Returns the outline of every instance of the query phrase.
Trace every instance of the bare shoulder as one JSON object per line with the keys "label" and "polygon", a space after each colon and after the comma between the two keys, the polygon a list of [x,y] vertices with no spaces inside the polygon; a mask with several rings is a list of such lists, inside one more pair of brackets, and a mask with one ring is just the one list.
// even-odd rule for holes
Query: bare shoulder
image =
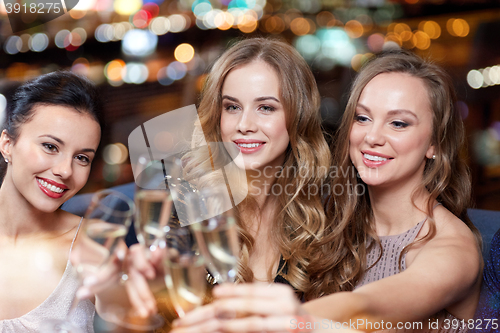
{"label": "bare shoulder", "polygon": [[59,227],[56,233],[64,237],[72,240],[74,237],[82,219],[82,217],[75,215],[65,211],[59,210],[57,213],[57,218],[59,222]]}
{"label": "bare shoulder", "polygon": [[[436,233],[434,237],[427,242],[423,243],[419,252],[415,258],[429,256],[428,260],[433,257],[446,259],[446,265],[470,276],[470,279],[474,279],[479,273],[481,265],[481,253],[478,241],[473,233],[466,223],[453,214],[443,206],[438,206],[434,211],[434,217],[436,228]],[[429,224],[425,227],[428,231]],[[418,236],[422,237],[426,232]]]}
{"label": "bare shoulder", "polygon": [[466,249],[470,247],[476,250],[478,246],[476,237],[466,223],[453,214],[447,209],[440,205],[434,211],[434,217],[436,225],[436,235],[435,239],[438,240],[448,241],[454,244],[459,244]]}

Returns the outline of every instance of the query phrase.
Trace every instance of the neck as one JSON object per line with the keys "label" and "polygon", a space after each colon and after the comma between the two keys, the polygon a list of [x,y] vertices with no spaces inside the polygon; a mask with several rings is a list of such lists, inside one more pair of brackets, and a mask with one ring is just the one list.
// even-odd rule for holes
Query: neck
{"label": "neck", "polygon": [[274,169],[274,168],[270,170],[269,169],[261,170],[247,170],[247,175],[248,189],[249,193],[257,202],[260,209],[264,209],[268,201],[276,196],[275,193],[280,189],[273,189],[273,186],[276,185],[276,177],[279,173],[279,169]]}
{"label": "neck", "polygon": [[425,219],[427,215],[426,210],[429,193],[426,191],[417,191],[417,186],[400,186],[390,187],[368,186],[368,192],[373,213],[375,226],[377,235],[382,236],[399,234],[413,227],[419,222]]}

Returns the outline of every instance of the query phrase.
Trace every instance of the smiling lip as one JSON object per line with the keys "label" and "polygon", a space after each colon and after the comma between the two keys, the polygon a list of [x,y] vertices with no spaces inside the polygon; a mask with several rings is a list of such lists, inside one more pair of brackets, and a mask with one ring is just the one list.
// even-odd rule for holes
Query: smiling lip
{"label": "smiling lip", "polygon": [[[36,177],[36,180],[38,185],[42,192],[46,194],[48,196],[55,199],[60,198],[61,198],[68,189],[67,185],[61,184],[59,183],[49,179],[44,178]],[[62,192],[58,193],[58,189],[53,189],[57,191],[54,191],[44,186],[46,184],[42,184],[41,181],[48,184],[46,185],[56,187],[63,190]]]}
{"label": "smiling lip", "polygon": [[387,155],[369,151],[361,151],[363,163],[369,168],[376,168],[386,164],[390,162],[393,158]]}
{"label": "smiling lip", "polygon": [[249,154],[254,153],[258,151],[264,147],[265,143],[265,142],[257,140],[241,139],[233,141],[241,152],[244,154]]}

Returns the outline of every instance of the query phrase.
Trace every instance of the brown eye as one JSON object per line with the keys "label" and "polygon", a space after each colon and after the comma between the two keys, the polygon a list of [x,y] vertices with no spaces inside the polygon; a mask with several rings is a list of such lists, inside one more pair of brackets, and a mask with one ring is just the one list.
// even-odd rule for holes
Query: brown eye
{"label": "brown eye", "polygon": [[91,162],[89,158],[87,156],[83,155],[79,155],[75,156],[75,159],[81,164],[85,166],[90,164]]}
{"label": "brown eye", "polygon": [[50,143],[42,143],[42,144],[45,149],[46,150],[53,153],[58,151],[56,146]]}

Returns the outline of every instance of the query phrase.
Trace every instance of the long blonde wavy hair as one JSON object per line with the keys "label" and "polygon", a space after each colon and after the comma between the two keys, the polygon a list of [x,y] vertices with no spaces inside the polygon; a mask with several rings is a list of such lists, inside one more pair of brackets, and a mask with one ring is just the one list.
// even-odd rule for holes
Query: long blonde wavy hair
{"label": "long blonde wavy hair", "polygon": [[[433,204],[436,200],[465,223],[474,232],[480,244],[480,234],[467,216],[467,209],[470,205],[471,185],[469,170],[465,162],[464,133],[463,123],[455,106],[456,98],[451,78],[443,69],[436,65],[424,60],[408,51],[398,50],[380,54],[365,65],[353,82],[345,112],[336,136],[333,160],[335,165],[341,170],[355,170],[349,155],[349,138],[355,115],[356,105],[365,86],[376,76],[383,73],[405,73],[422,80],[426,86],[433,115],[433,126],[431,143],[435,148],[435,158],[426,161],[422,182],[412,195],[412,202],[415,206],[415,198],[425,190],[430,194],[425,209],[430,227],[429,233],[422,239],[416,242],[425,242],[432,238],[436,233],[435,221],[433,217]],[[353,290],[367,269],[366,256],[372,246],[381,246],[373,226],[373,216],[368,192],[362,180],[356,176],[356,172],[340,172],[332,180],[332,189],[336,186],[355,188],[363,195],[330,195],[326,208],[328,218],[333,221],[322,240],[312,251],[322,258],[309,266],[309,271],[314,282],[309,293],[315,297],[323,296],[323,289],[332,292]],[[415,242],[404,248],[402,255],[407,252]],[[364,187],[364,191],[359,190],[360,185]]]}
{"label": "long blonde wavy hair", "polygon": [[[294,48],[285,42],[266,38],[253,38],[239,41],[227,50],[222,55],[213,65],[206,78],[198,108],[200,123],[204,136],[204,140],[199,133],[195,140],[209,142],[221,142],[222,87],[226,77],[232,70],[255,61],[262,61],[273,68],[280,82],[280,97],[286,113],[286,123],[290,141],[286,151],[282,172],[278,175],[275,185],[290,192],[284,190],[278,195],[265,201],[277,205],[270,236],[286,263],[286,270],[282,270],[280,274],[303,296],[311,283],[307,269],[311,261],[316,259],[309,255],[308,247],[319,241],[324,232],[326,221],[320,192],[327,175],[331,160],[331,154],[321,129],[320,98],[314,76],[307,64]],[[260,221],[260,210],[249,194],[236,208],[240,218],[238,224],[241,247],[238,274],[238,282],[251,282],[255,278],[248,264],[255,242],[249,231],[250,222]],[[203,170],[211,168],[216,155],[228,155],[223,146],[212,146],[211,157],[190,155],[187,159],[186,170],[202,176]],[[318,189],[318,195],[309,195],[312,189]],[[284,172],[289,170],[300,171],[296,172]]]}

